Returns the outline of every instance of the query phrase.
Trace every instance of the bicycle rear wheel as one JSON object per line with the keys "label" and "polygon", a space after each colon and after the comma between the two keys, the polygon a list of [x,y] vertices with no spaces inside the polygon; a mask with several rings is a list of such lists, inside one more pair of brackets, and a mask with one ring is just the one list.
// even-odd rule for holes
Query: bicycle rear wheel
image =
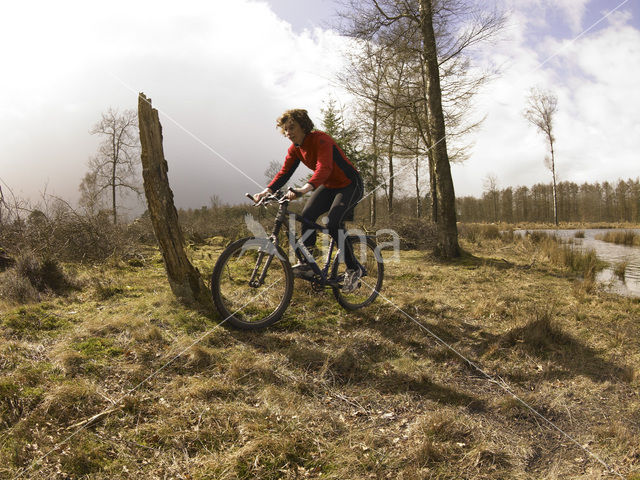
{"label": "bicycle rear wheel", "polygon": [[332,277],[338,280],[338,285],[333,287],[333,294],[340,305],[347,310],[354,310],[365,307],[373,302],[380,292],[383,283],[384,267],[383,260],[376,243],[372,238],[366,237],[353,236],[348,239],[351,243],[355,257],[364,269],[364,274],[359,281],[360,283],[359,287],[352,292],[348,293],[343,292],[341,286],[346,268],[345,264],[337,259],[334,263]]}
{"label": "bicycle rear wheel", "polygon": [[242,329],[257,329],[264,328],[278,321],[288,306],[293,292],[293,273],[288,259],[282,250],[267,239],[255,238],[245,238],[234,242],[225,249],[217,260],[211,279],[211,288],[214,302],[221,316],[233,326]]}

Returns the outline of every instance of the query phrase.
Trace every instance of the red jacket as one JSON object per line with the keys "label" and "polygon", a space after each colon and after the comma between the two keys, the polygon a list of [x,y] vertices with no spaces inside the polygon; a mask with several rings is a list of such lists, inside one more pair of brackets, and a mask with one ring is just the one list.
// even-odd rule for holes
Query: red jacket
{"label": "red jacket", "polygon": [[315,172],[308,182],[316,189],[321,185],[333,189],[346,187],[360,177],[356,169],[330,135],[320,131],[313,131],[306,135],[301,145],[292,144],[289,148],[282,168],[267,187],[274,191],[280,189],[289,179],[301,162]]}

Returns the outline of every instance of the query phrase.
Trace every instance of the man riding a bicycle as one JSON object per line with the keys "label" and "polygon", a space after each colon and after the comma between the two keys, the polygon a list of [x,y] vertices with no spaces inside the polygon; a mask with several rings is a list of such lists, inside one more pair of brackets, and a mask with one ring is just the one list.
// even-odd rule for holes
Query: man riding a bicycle
{"label": "man riding a bicycle", "polygon": [[[305,109],[292,109],[284,112],[277,120],[277,126],[283,134],[292,141],[281,169],[265,189],[254,197],[258,201],[283,187],[297,168],[301,162],[315,172],[304,186],[298,189],[292,189],[284,195],[287,199],[292,200],[309,192],[313,191],[302,212],[302,217],[313,223],[324,213],[328,212],[327,230],[333,239],[338,242],[347,268],[344,279],[343,291],[350,292],[357,288],[358,282],[362,273],[355,258],[350,242],[344,242],[345,235],[341,230],[344,221],[353,220],[353,211],[363,194],[363,183],[360,175],[355,167],[330,135],[314,129],[314,125]],[[302,232],[303,243],[308,250],[313,251],[316,243],[316,231],[303,223]],[[313,268],[307,263],[314,260],[306,257],[298,264],[293,267],[297,275],[302,275]]]}

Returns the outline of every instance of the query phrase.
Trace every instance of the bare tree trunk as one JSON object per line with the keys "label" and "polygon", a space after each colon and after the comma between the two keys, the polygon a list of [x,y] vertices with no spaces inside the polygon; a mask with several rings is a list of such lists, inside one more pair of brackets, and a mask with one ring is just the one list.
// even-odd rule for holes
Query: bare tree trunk
{"label": "bare tree trunk", "polygon": [[415,178],[416,200],[416,218],[420,218],[422,215],[422,206],[420,189],[419,180],[419,159],[420,158],[416,157],[415,162]]}
{"label": "bare tree trunk", "polygon": [[112,208],[113,222],[115,226],[117,223],[117,217],[116,194],[116,166],[117,166],[116,162],[113,163],[112,174]]}
{"label": "bare tree trunk", "polygon": [[212,299],[198,271],[189,261],[183,247],[184,241],[167,176],[168,166],[164,157],[162,141],[162,130],[157,110],[152,108],[151,99],[147,99],[144,94],[140,92],[138,102],[138,117],[139,121],[144,188],[154,231],[162,253],[170,286],[174,294],[182,301],[188,304],[194,304],[207,308],[213,308]]}
{"label": "bare tree trunk", "polygon": [[421,202],[419,182],[419,160],[416,156],[415,163],[415,180],[416,202],[416,211],[415,209],[416,218],[421,218]]}
{"label": "bare tree trunk", "polygon": [[439,210],[437,223],[438,231],[438,242],[441,254],[445,258],[452,258],[460,255],[458,240],[457,223],[455,205],[455,195],[446,144],[446,137],[445,122],[442,107],[441,92],[436,43],[433,25],[433,16],[431,0],[420,0],[421,27],[423,39],[424,59],[426,64],[428,84],[428,99],[429,130],[433,141],[432,148],[434,161],[437,197]]}
{"label": "bare tree trunk", "polygon": [[553,191],[554,213],[554,220],[556,227],[559,225],[558,219],[558,210],[557,191],[557,187],[555,167],[555,161],[553,143],[553,136],[550,136],[549,142],[550,140],[551,162],[551,166],[553,182]]}
{"label": "bare tree trunk", "polygon": [[372,136],[373,156],[373,170],[372,174],[373,178],[372,187],[372,192],[370,196],[370,225],[372,226],[376,224],[377,220],[377,198],[378,164],[378,146],[377,144],[378,140],[377,136],[378,130],[378,123],[379,95],[376,95],[374,106],[374,112]]}
{"label": "bare tree trunk", "polygon": [[436,177],[435,164],[431,150],[428,153],[429,164],[430,180],[431,209],[431,217],[432,222],[437,224],[439,220],[438,193],[437,195]]}
{"label": "bare tree trunk", "polygon": [[[432,138],[430,130],[429,121],[428,101],[425,95],[424,100],[425,106],[423,112],[427,119],[427,121],[424,128],[422,127],[416,107],[413,108],[413,113],[417,129],[427,149],[427,154],[430,186],[429,186],[431,205],[431,222],[437,223],[438,219],[438,198],[436,186],[436,181],[435,164],[432,150],[433,146]],[[427,73],[423,72],[423,81],[427,84],[426,74]],[[422,91],[426,91],[424,87]]]}
{"label": "bare tree trunk", "polygon": [[388,202],[387,209],[390,216],[393,212],[394,183],[394,175],[393,154],[395,138],[396,128],[396,110],[394,110],[393,119],[392,130],[391,130],[389,143],[387,157],[388,155],[388,172],[389,176],[388,187],[388,195],[387,200]]}

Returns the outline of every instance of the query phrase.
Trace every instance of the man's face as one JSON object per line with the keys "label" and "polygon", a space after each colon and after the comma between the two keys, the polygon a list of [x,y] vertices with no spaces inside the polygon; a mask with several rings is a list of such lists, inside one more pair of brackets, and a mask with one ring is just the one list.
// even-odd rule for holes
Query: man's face
{"label": "man's face", "polygon": [[291,140],[295,144],[300,145],[304,139],[305,135],[304,131],[298,122],[293,119],[289,119],[284,125],[285,136]]}

